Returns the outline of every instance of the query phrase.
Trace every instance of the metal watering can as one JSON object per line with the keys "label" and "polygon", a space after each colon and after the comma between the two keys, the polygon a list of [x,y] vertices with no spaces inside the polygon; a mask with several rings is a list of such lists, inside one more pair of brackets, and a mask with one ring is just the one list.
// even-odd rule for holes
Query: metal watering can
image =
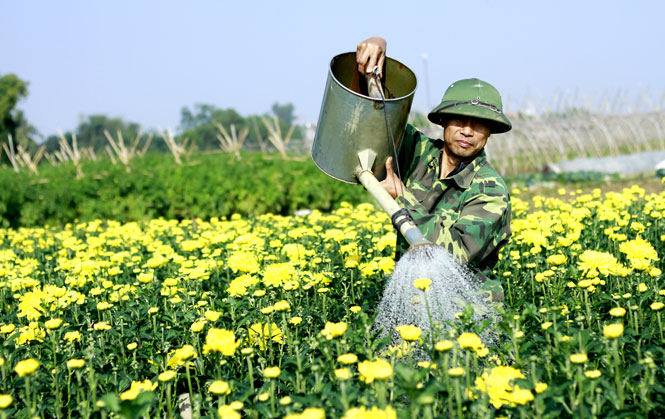
{"label": "metal watering can", "polygon": [[414,224],[407,210],[402,208],[380,184],[377,178],[385,178],[385,162],[398,148],[406,128],[408,116],[417,84],[415,74],[403,64],[389,57],[385,61],[385,78],[381,82],[377,79],[379,93],[372,92],[376,97],[369,96],[372,86],[366,87],[367,94],[363,94],[363,83],[357,70],[355,53],[344,53],[334,57],[331,61],[317,128],[312,148],[312,159],[319,169],[332,178],[349,183],[361,183],[391,217],[393,224],[412,246],[420,244],[430,244]]}

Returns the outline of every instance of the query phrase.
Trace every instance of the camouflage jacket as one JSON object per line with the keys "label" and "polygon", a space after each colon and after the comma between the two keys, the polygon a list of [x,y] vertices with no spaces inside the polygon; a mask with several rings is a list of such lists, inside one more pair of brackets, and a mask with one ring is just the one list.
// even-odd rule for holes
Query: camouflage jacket
{"label": "camouflage jacket", "polygon": [[[511,234],[510,225],[511,206],[507,187],[501,177],[487,160],[484,150],[463,169],[439,180],[443,144],[443,140],[427,137],[409,124],[399,149],[399,166],[407,189],[397,197],[397,203],[408,209],[417,226],[429,240],[448,249],[460,263],[465,264],[480,275],[478,279],[485,280],[498,285],[496,292],[501,292],[500,284],[491,270],[497,262],[499,250],[507,243]],[[408,243],[399,233],[396,251],[397,260],[408,249]]]}

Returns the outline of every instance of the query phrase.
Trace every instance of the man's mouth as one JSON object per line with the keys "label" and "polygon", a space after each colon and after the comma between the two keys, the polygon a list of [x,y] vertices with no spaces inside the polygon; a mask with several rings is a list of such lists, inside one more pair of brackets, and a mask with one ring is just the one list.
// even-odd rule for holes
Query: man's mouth
{"label": "man's mouth", "polygon": [[472,146],[471,143],[462,140],[458,140],[457,142],[459,146],[460,146],[464,148],[468,148]]}

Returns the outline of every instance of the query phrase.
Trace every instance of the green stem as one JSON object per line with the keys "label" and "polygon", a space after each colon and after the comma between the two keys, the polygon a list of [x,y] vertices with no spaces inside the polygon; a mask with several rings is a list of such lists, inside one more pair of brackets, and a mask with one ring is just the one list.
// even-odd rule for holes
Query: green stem
{"label": "green stem", "polygon": [[253,368],[251,359],[251,355],[247,355],[247,359],[248,371],[249,372],[248,377],[249,382],[252,393],[254,393],[255,390],[254,385]]}
{"label": "green stem", "polygon": [[586,287],[584,290],[584,300],[585,304],[586,312],[587,323],[589,327],[592,327],[591,319],[592,317],[588,299],[588,293]]}
{"label": "green stem", "polygon": [[344,381],[340,381],[341,398],[341,402],[343,406],[345,411],[349,410],[349,404],[347,399],[346,390],[346,386]]}
{"label": "green stem", "polygon": [[470,351],[466,351],[465,354],[465,359],[466,371],[465,375],[466,383],[466,388],[471,388],[471,382],[470,384],[471,376],[469,373],[471,371],[470,366],[470,358],[471,356]]}
{"label": "green stem", "polygon": [[386,404],[386,389],[385,384],[381,381],[376,381],[373,383],[375,383],[374,387],[377,395],[377,398],[380,408],[385,408]]}
{"label": "green stem", "polygon": [[618,347],[618,340],[614,339],[612,343],[612,350],[614,358],[615,376],[615,382],[617,390],[618,402],[618,409],[623,409],[624,403],[623,384],[622,386],[621,370],[619,354]]}
{"label": "green stem", "polygon": [[462,419],[462,400],[461,395],[460,384],[458,378],[454,378],[453,381],[454,381],[455,389],[455,395],[457,407],[457,416]]}
{"label": "green stem", "polygon": [[186,374],[190,399],[190,403],[193,408],[194,404],[194,400],[193,402],[194,396],[191,381],[191,376],[189,368],[188,361],[185,361]]}
{"label": "green stem", "polygon": [[171,382],[167,383],[166,392],[166,400],[168,413],[169,419],[173,418],[172,408],[171,391]]}
{"label": "green stem", "polygon": [[92,402],[92,406],[95,406],[97,401],[96,396],[96,383],[94,370],[91,363],[92,363],[92,358],[89,358],[87,363],[88,365],[88,383],[90,387],[91,395],[90,399]]}
{"label": "green stem", "polygon": [[353,271],[351,271],[351,300],[352,304],[354,304],[356,303],[355,294],[355,287],[353,277]]}
{"label": "green stem", "polygon": [[26,404],[29,408],[31,413],[31,417],[35,415],[35,406],[33,406],[31,395],[30,382],[30,378],[29,376],[25,376],[25,396]]}
{"label": "green stem", "polygon": [[54,408],[55,408],[56,417],[59,418],[61,417],[60,406],[60,400],[59,381],[57,375],[58,371],[57,356],[57,344],[55,334],[55,329],[50,332],[51,338],[53,357],[53,370],[55,371],[53,374],[53,385],[55,397],[56,399]]}
{"label": "green stem", "polygon": [[432,348],[433,351],[435,345],[434,340],[434,334],[432,318],[427,296],[425,291],[423,291],[424,299],[425,297],[426,308],[428,316],[430,332],[430,337]]}
{"label": "green stem", "polygon": [[580,419],[584,419],[583,398],[584,392],[582,375],[583,375],[582,365],[578,365],[577,370],[576,378],[578,389],[578,394],[575,402],[579,408]]}
{"label": "green stem", "polygon": [[275,386],[274,379],[271,379],[270,388],[271,411],[271,417],[275,417],[275,394],[274,396],[275,390]]}

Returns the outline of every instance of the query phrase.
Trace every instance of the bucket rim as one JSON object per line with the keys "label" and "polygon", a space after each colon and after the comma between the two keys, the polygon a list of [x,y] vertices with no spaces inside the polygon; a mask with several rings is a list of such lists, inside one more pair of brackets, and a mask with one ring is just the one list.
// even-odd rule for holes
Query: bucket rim
{"label": "bucket rim", "polygon": [[[334,61],[340,57],[348,55],[355,55],[355,52],[345,52],[334,56],[330,61],[328,67],[329,76],[334,80],[336,84],[348,92],[361,98],[372,100],[372,101],[383,102],[384,100],[360,94],[347,87],[336,78],[332,70],[332,65]],[[418,83],[416,75],[410,68],[400,61],[387,56],[384,59],[392,61],[402,66],[410,72],[414,80],[414,86],[411,92],[406,95],[394,98],[385,98],[385,103],[400,101],[414,95],[418,87]]]}
{"label": "bucket rim", "polygon": [[355,181],[350,181],[346,179],[341,178],[330,173],[318,164],[318,163],[314,157],[313,152],[314,154],[314,150],[311,150],[310,155],[311,159],[318,169],[326,175],[335,180],[349,184],[360,184],[360,183],[356,178]]}

